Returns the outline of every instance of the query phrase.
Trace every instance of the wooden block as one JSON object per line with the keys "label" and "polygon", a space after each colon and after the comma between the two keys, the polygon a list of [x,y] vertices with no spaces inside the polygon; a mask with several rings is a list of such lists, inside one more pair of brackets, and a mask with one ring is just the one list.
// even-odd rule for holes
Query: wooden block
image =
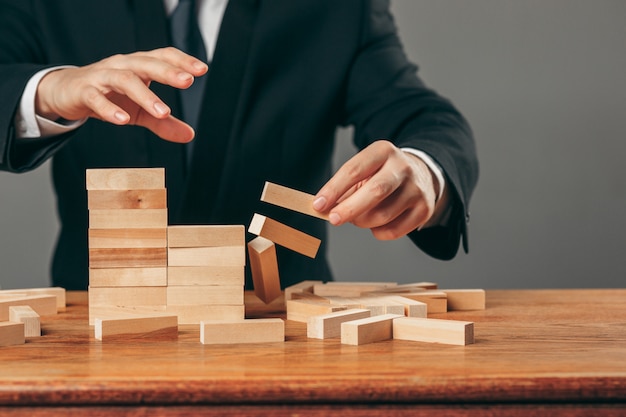
{"label": "wooden block", "polygon": [[167,276],[168,284],[174,286],[212,285],[238,285],[243,287],[245,279],[245,271],[244,266],[169,266],[167,270]]}
{"label": "wooden block", "polygon": [[394,339],[417,341],[433,343],[438,343],[458,345],[465,345],[474,343],[473,322],[420,318],[405,317],[393,320],[393,335]]}
{"label": "wooden block", "polygon": [[440,291],[432,290],[425,290],[420,292],[408,293],[403,293],[402,296],[413,300],[422,302],[427,304],[427,310],[428,314],[437,313],[443,313],[447,312],[447,297],[445,293]]}
{"label": "wooden block", "polygon": [[100,287],[166,287],[168,280],[168,269],[164,267],[146,268],[133,267],[129,268],[116,268],[94,269],[89,269],[89,286],[93,288]]}
{"label": "wooden block", "polygon": [[321,240],[262,215],[254,214],[253,218],[248,229],[249,232],[258,236],[261,236],[272,241],[277,244],[314,259],[321,243]]}
{"label": "wooden block", "polygon": [[202,225],[198,226],[168,226],[168,246],[177,248],[180,247],[205,247],[228,246],[245,246],[245,229],[243,225]]}
{"label": "wooden block", "polygon": [[226,246],[222,247],[210,247],[188,248],[168,248],[168,266],[245,266],[245,259],[246,255],[245,246]]}
{"label": "wooden block", "polygon": [[394,295],[383,297],[389,302],[393,302],[402,305],[404,308],[404,315],[408,317],[419,317],[423,318],[427,317],[427,304],[422,302],[417,301],[398,295]]}
{"label": "wooden block", "polygon": [[24,337],[37,337],[41,336],[40,315],[29,306],[11,306],[9,309],[9,320],[12,322],[20,322],[24,324]]}
{"label": "wooden block", "polygon": [[103,305],[107,306],[165,306],[167,303],[167,287],[99,287],[93,288],[89,287],[89,306]]}
{"label": "wooden block", "polygon": [[447,295],[447,307],[448,311],[484,310],[486,305],[486,298],[485,291],[481,289],[446,289],[442,291]]}
{"label": "wooden block", "polygon": [[355,320],[363,318],[370,317],[370,311],[365,309],[347,309],[349,310],[340,311],[322,315],[313,316],[309,317],[307,324],[307,337],[312,338],[323,339],[339,337],[341,336],[341,323]]}
{"label": "wooden block", "polygon": [[178,336],[178,318],[175,316],[154,316],[131,318],[107,319],[95,318],[95,339],[102,341],[112,340],[143,339],[149,340],[160,339],[176,339]]}
{"label": "wooden block", "polygon": [[292,294],[305,292],[313,294],[313,288],[315,284],[321,281],[306,280],[301,282],[285,288],[284,290],[285,296],[285,300],[292,299]]}
{"label": "wooden block", "polygon": [[160,189],[135,189],[113,190],[88,190],[88,210],[99,209],[167,209],[167,192],[165,188]]}
{"label": "wooden block", "polygon": [[393,320],[403,316],[391,314],[382,315],[341,323],[341,344],[359,345],[392,339]]}
{"label": "wooden block", "polygon": [[327,296],[323,297],[319,296],[316,296],[329,302],[334,305],[339,305],[344,306],[349,309],[359,309],[363,308],[362,306],[362,302],[356,298],[351,298],[332,296]]}
{"label": "wooden block", "polygon": [[346,306],[334,305],[324,302],[320,302],[305,300],[286,300],[286,304],[287,320],[296,321],[306,323],[308,322],[309,317],[318,315],[327,314],[338,311],[346,310]]}
{"label": "wooden block", "polygon": [[10,317],[9,314],[9,308],[13,306],[29,306],[41,316],[57,315],[57,297],[53,295],[30,295],[8,294],[0,297],[0,321],[8,321]]}
{"label": "wooden block", "polygon": [[[402,304],[400,304],[387,297],[361,297],[358,299],[362,304],[361,308],[368,309],[372,311],[372,316],[384,314],[388,314],[405,315],[405,306]],[[375,314],[374,311],[378,311]]]}
{"label": "wooden block", "polygon": [[253,281],[255,294],[262,301],[267,304],[279,297],[282,293],[281,288],[275,244],[271,241],[259,236],[248,243],[248,251],[250,262],[251,273]]}
{"label": "wooden block", "polygon": [[105,169],[86,169],[86,186],[87,190],[123,190],[152,189],[165,188],[165,172],[164,168],[124,168],[120,169],[114,168],[109,168]]}
{"label": "wooden block", "polygon": [[200,304],[217,305],[240,305],[244,304],[244,290],[243,286],[233,285],[235,286],[175,286],[169,285],[167,288],[167,305],[196,305]]}
{"label": "wooden block", "polygon": [[200,341],[204,344],[227,344],[250,343],[261,343],[284,342],[285,338],[284,326],[284,320],[277,318],[269,319],[251,319],[228,323],[221,322],[203,321],[200,324]]}
{"label": "wooden block", "polygon": [[88,229],[89,243],[89,249],[106,248],[163,248],[167,247],[167,228],[158,228],[136,229],[131,228],[115,229],[92,229]]}
{"label": "wooden block", "polygon": [[167,228],[167,209],[98,209],[94,210],[89,210],[89,228],[98,229],[116,229],[131,228],[135,229],[154,228],[159,228],[163,229]]}
{"label": "wooden block", "polygon": [[12,322],[4,321],[0,323],[0,346],[7,346],[23,344],[25,343],[25,336],[24,323],[19,322],[19,323]]}
{"label": "wooden block", "polygon": [[[296,300],[308,300],[321,302],[330,304],[331,302],[328,298],[319,296],[312,293],[306,292],[295,292],[291,294],[291,299]],[[336,304],[343,304],[341,303],[333,303]]]}
{"label": "wooden block", "polygon": [[4,290],[0,290],[0,296],[5,295],[9,295],[17,293],[24,295],[52,295],[56,297],[57,307],[57,311],[65,311],[66,305],[66,289],[59,287],[47,287],[43,288],[30,288],[26,289]]}
{"label": "wooden block", "polygon": [[415,282],[417,283],[402,284],[376,291],[379,292],[400,293],[421,291],[422,290],[435,290],[438,288],[438,284],[430,282]]}
{"label": "wooden block", "polygon": [[354,297],[359,297],[365,294],[375,291],[383,290],[392,287],[394,287],[398,284],[391,282],[328,282],[326,283],[316,283],[314,286],[314,292],[316,295],[325,296]]}
{"label": "wooden block", "polygon": [[154,306],[126,306],[104,305],[89,305],[89,325],[91,326],[95,325],[95,318],[106,319],[137,318],[149,316],[151,317],[156,315],[165,316],[175,314],[166,312],[166,305]]}
{"label": "wooden block", "polygon": [[230,322],[244,320],[245,316],[245,306],[242,304],[238,305],[170,305],[166,306],[167,313],[177,315],[179,320],[179,324],[198,324],[202,321],[215,321]]}
{"label": "wooden block", "polygon": [[167,267],[168,257],[168,252],[167,248],[105,248],[101,249],[89,249],[89,268],[150,268]]}
{"label": "wooden block", "polygon": [[328,213],[323,213],[319,212],[313,208],[313,203],[315,196],[307,193],[269,182],[266,182],[260,199],[261,201],[289,209],[300,213],[319,218],[324,220],[328,220]]}

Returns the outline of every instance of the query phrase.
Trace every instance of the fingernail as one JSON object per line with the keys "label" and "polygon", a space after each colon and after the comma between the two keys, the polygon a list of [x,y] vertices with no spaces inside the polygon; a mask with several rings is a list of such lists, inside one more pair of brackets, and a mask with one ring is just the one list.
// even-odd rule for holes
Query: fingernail
{"label": "fingernail", "polygon": [[187,81],[193,78],[194,77],[190,74],[185,72],[181,72],[177,74],[179,75],[178,76],[179,80],[183,81]]}
{"label": "fingernail", "polygon": [[193,63],[194,68],[195,68],[198,70],[203,70],[207,69],[207,65],[204,63],[200,61],[197,61]]}
{"label": "fingernail", "polygon": [[114,113],[115,120],[116,119],[121,122],[126,122],[128,121],[128,117],[125,113],[118,111]]}
{"label": "fingernail", "polygon": [[341,218],[339,214],[335,213],[331,213],[329,216],[329,222],[334,225],[336,225],[340,223],[341,222]]}
{"label": "fingernail", "polygon": [[313,203],[313,208],[318,211],[322,211],[325,207],[327,201],[325,197],[318,197],[320,198],[315,199]]}
{"label": "fingernail", "polygon": [[154,107],[157,113],[161,114],[159,115],[164,115],[168,114],[170,110],[167,106],[162,103],[158,102],[157,101],[154,105]]}

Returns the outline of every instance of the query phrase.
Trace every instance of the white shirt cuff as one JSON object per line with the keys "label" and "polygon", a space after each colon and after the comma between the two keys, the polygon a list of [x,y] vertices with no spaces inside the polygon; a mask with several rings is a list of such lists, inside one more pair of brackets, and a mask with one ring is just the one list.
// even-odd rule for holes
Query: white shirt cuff
{"label": "white shirt cuff", "polygon": [[431,156],[424,152],[416,149],[410,148],[401,148],[402,151],[409,153],[421,159],[428,167],[433,173],[438,186],[439,191],[437,197],[438,202],[441,198],[445,189],[446,183],[442,168]]}

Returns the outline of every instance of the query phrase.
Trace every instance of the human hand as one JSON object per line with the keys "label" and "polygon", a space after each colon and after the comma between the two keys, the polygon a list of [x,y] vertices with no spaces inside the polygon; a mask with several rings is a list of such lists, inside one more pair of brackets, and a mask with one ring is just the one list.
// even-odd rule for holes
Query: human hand
{"label": "human hand", "polygon": [[188,88],[193,82],[195,77],[204,75],[209,68],[205,63],[172,47],[144,52],[140,52],[124,55],[115,55],[92,64],[76,68],[65,68],[50,72],[39,82],[35,102],[35,109],[38,115],[54,120],[61,118],[68,120],[80,120],[87,117],[92,117],[118,125],[132,124],[146,127],[163,139],[175,142],[185,143],[193,139],[194,131],[189,125],[171,115],[171,109],[149,89],[150,83],[154,81],[180,89]]}
{"label": "human hand", "polygon": [[[429,168],[420,158],[402,151],[390,142],[381,140],[373,143],[346,162],[328,182],[317,193],[313,205],[315,209],[321,212],[329,212],[329,220],[332,225],[339,225],[350,222],[359,227],[370,228],[376,239],[387,240],[399,238],[420,227],[427,226],[438,217],[435,213],[435,202],[437,193],[436,182]],[[439,203],[437,212],[441,212]]]}

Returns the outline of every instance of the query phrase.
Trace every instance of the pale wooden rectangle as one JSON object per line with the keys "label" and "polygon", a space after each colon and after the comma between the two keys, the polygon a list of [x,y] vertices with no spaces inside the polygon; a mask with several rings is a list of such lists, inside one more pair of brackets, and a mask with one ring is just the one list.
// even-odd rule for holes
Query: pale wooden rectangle
{"label": "pale wooden rectangle", "polygon": [[139,229],[133,228],[111,229],[96,229],[92,228],[88,230],[89,246],[90,249],[106,248],[163,248],[167,247],[167,228],[153,228]]}
{"label": "pale wooden rectangle", "polygon": [[30,295],[28,296],[37,295],[51,295],[56,297],[58,311],[65,311],[66,307],[66,290],[61,287],[45,287],[43,288],[12,289],[10,290],[0,290],[0,296],[5,295],[17,294]]}
{"label": "pale wooden rectangle", "polygon": [[17,294],[8,294],[0,297],[0,321],[8,321],[10,317],[9,312],[9,308],[13,306],[29,306],[41,316],[49,316],[57,314],[57,297],[53,295],[22,295],[15,293]]}
{"label": "pale wooden rectangle", "polygon": [[118,340],[137,339],[137,338],[149,340],[158,339],[176,339],[178,336],[178,320],[177,316],[160,316],[151,316],[132,318],[104,319],[96,317],[94,323],[95,327],[94,331],[96,340],[104,341],[117,339]]}
{"label": "pale wooden rectangle", "polygon": [[236,285],[230,286],[175,286],[169,285],[167,288],[167,305],[195,305],[199,304],[218,305],[238,305],[244,303],[244,290],[243,286]]}
{"label": "pale wooden rectangle", "polygon": [[245,229],[243,225],[210,225],[188,226],[168,226],[168,247],[206,247],[229,246],[245,246]]}
{"label": "pale wooden rectangle", "polygon": [[177,286],[212,285],[236,285],[243,286],[245,282],[245,267],[241,266],[168,266],[167,275],[168,285]]}
{"label": "pale wooden rectangle", "polygon": [[402,296],[407,298],[427,304],[427,308],[428,314],[439,313],[443,313],[447,312],[447,297],[445,293],[440,291],[432,290],[425,290],[420,292],[408,293],[403,293]]}
{"label": "pale wooden rectangle", "polygon": [[129,268],[117,268],[89,269],[89,286],[93,288],[100,287],[163,287],[167,285],[168,279],[168,269],[164,267],[141,268],[137,267]]}
{"label": "pale wooden rectangle", "polygon": [[447,297],[447,307],[448,311],[460,311],[483,310],[486,308],[486,295],[484,289],[445,289],[440,291],[445,293]]}
{"label": "pale wooden rectangle", "polygon": [[99,209],[167,209],[167,192],[165,188],[160,189],[145,189],[111,190],[88,190],[88,210]]}
{"label": "pale wooden rectangle", "polygon": [[282,293],[275,244],[269,240],[259,236],[248,243],[248,251],[251,271],[254,287],[254,291],[258,298],[267,304],[279,297]]}
{"label": "pale wooden rectangle", "polygon": [[321,281],[306,280],[298,283],[285,288],[284,292],[285,294],[285,300],[289,300],[292,299],[292,294],[297,293],[301,293],[305,292],[313,294],[313,288],[315,284]]}
{"label": "pale wooden rectangle", "polygon": [[111,248],[89,249],[89,268],[95,269],[100,268],[150,268],[167,267],[168,261],[168,249],[164,247],[162,248]]}
{"label": "pale wooden rectangle", "polygon": [[103,169],[86,169],[86,186],[87,190],[124,190],[165,188],[165,168],[105,168]]}
{"label": "pale wooden rectangle", "polygon": [[314,259],[322,241],[312,236],[262,215],[255,213],[248,229],[250,233],[266,238],[277,244]]}
{"label": "pale wooden rectangle", "polygon": [[392,339],[393,335],[393,320],[404,316],[393,314],[386,314],[342,323],[341,326],[341,344],[359,345]]}
{"label": "pale wooden rectangle", "polygon": [[305,300],[291,300],[286,300],[286,304],[287,320],[296,321],[306,323],[308,322],[309,317],[317,315],[328,314],[337,311],[347,310],[346,306],[334,305],[325,302],[321,302]]}
{"label": "pale wooden rectangle", "polygon": [[314,286],[314,292],[316,295],[325,296],[354,297],[359,297],[365,294],[375,291],[386,290],[384,289],[395,287],[397,284],[393,282],[328,282],[326,283],[316,283]]}
{"label": "pale wooden rectangle", "polygon": [[278,318],[272,318],[268,319],[249,319],[230,323],[220,322],[202,321],[200,324],[200,341],[204,344],[229,344],[252,343],[263,343],[284,342],[285,338],[285,324],[283,320]]}
{"label": "pale wooden rectangle", "polygon": [[14,322],[4,321],[0,323],[0,346],[9,346],[23,344],[25,343],[25,336],[24,323],[20,322]]}
{"label": "pale wooden rectangle", "polygon": [[264,202],[282,207],[304,214],[325,220],[328,220],[328,213],[323,213],[319,212],[313,208],[313,203],[315,196],[310,194],[270,182],[266,182],[264,186],[260,200]]}
{"label": "pale wooden rectangle", "polygon": [[[361,308],[373,310],[371,316],[385,314],[390,314],[405,315],[405,306],[393,301],[386,297],[361,297],[357,300],[360,300],[362,304]],[[374,311],[375,309],[379,311],[375,315]]]}
{"label": "pale wooden rectangle", "polygon": [[166,306],[167,313],[176,314],[179,319],[179,324],[198,324],[202,321],[221,321],[226,322],[239,321],[245,319],[245,307],[243,304],[235,305],[202,305],[170,305]]}
{"label": "pale wooden rectangle", "polygon": [[167,228],[168,217],[168,209],[97,209],[95,210],[89,210],[89,228],[98,229],[114,229],[131,228],[135,229],[154,228]]}
{"label": "pale wooden rectangle", "polygon": [[428,310],[427,309],[427,304],[425,303],[403,297],[399,295],[394,295],[383,297],[389,302],[394,302],[403,306],[404,306],[404,315],[408,317],[419,317],[423,318],[427,317]]}
{"label": "pale wooden rectangle", "polygon": [[412,292],[424,290],[435,290],[439,287],[437,283],[429,282],[415,282],[417,283],[400,284],[383,290],[379,290],[379,292],[389,292],[393,293]]}
{"label": "pale wooden rectangle", "polygon": [[11,306],[9,309],[9,320],[12,322],[19,322],[24,323],[24,337],[37,337],[41,336],[40,315],[29,306]]}
{"label": "pale wooden rectangle", "polygon": [[89,304],[89,325],[92,326],[95,324],[95,318],[106,319],[134,318],[159,315],[161,316],[174,315],[171,313],[166,313],[166,305],[146,306],[126,306],[104,305],[93,305]]}
{"label": "pale wooden rectangle", "polygon": [[167,287],[99,287],[93,288],[89,287],[89,307],[98,305],[121,306],[165,306],[167,303]]}
{"label": "pale wooden rectangle", "polygon": [[245,246],[204,247],[194,248],[168,248],[168,266],[245,266],[246,251]]}
{"label": "pale wooden rectangle", "polygon": [[459,345],[465,345],[474,343],[474,326],[472,322],[448,320],[421,318],[405,317],[394,320],[393,325],[393,338],[403,340]]}
{"label": "pale wooden rectangle", "polygon": [[341,324],[344,322],[370,317],[370,311],[365,309],[350,309],[348,310],[340,311],[322,315],[313,316],[309,317],[307,324],[307,337],[312,338],[323,339],[339,337],[341,336]]}

